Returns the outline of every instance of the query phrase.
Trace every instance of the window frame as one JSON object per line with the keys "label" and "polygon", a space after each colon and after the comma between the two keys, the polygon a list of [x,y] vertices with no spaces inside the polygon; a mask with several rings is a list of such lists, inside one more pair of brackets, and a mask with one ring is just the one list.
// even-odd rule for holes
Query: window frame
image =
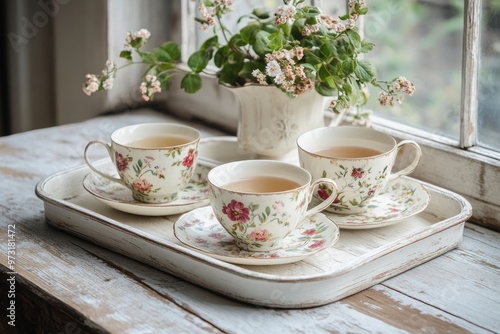
{"label": "window frame", "polygon": [[[463,58],[460,138],[459,142],[399,123],[378,117],[372,115],[372,126],[376,129],[390,134],[400,140],[409,139],[416,141],[421,146],[424,153],[421,163],[411,176],[415,178],[457,193],[465,197],[473,205],[473,216],[471,220],[479,224],[495,230],[500,230],[500,153],[477,146],[477,105],[478,93],[480,24],[482,5],[482,0],[464,0],[465,7],[464,28]],[[237,103],[232,95],[220,88],[216,80],[208,76],[203,79],[203,89],[195,95],[184,94],[175,83],[168,92],[167,107],[180,114],[188,114],[224,128],[234,134],[236,130],[238,114],[235,110]],[[182,40],[184,58],[189,54],[187,46],[192,45],[194,33],[191,15],[195,9],[190,0],[188,6],[182,6]],[[312,1],[318,6],[323,1]],[[213,98],[216,93],[217,99]]]}

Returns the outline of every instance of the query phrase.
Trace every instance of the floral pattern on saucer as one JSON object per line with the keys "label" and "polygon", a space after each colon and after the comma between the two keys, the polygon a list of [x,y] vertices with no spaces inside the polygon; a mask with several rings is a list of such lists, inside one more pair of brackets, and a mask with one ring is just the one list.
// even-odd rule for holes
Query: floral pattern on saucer
{"label": "floral pattern on saucer", "polygon": [[296,262],[327,248],[335,244],[339,237],[339,228],[323,214],[319,213],[306,219],[284,239],[282,248],[270,251],[245,251],[237,247],[233,238],[222,226],[216,218],[211,207],[207,206],[193,210],[181,216],[174,226],[174,236],[182,243],[192,248],[202,252],[214,258],[230,263],[248,265],[272,265]]}
{"label": "floral pattern on saucer", "polygon": [[361,229],[376,228],[391,225],[399,222],[404,219],[419,213],[425,209],[430,201],[430,194],[423,184],[415,180],[403,177],[390,181],[385,190],[375,197],[371,201],[367,206],[367,210],[363,213],[346,215],[327,212],[323,212],[341,228],[348,229]]}
{"label": "floral pattern on saucer", "polygon": [[[123,185],[103,177],[93,172],[86,175],[83,180],[83,186],[92,196],[111,207],[124,212],[140,215],[151,216],[158,216],[178,214],[209,204],[208,191],[209,193],[208,185],[206,177],[210,168],[202,164],[198,163],[192,178],[187,185],[179,192],[176,200],[166,203],[157,204],[140,202],[133,198],[132,193],[128,188]],[[104,163],[101,168],[105,172],[117,176],[116,170],[110,161]]]}

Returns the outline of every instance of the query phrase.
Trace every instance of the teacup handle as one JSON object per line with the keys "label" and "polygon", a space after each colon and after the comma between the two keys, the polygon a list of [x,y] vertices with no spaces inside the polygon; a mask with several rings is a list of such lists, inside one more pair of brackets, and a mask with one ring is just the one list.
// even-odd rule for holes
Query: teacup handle
{"label": "teacup handle", "polygon": [[405,168],[395,173],[391,174],[388,178],[388,182],[398,177],[410,174],[411,173],[415,170],[419,163],[422,155],[422,152],[420,146],[415,142],[411,140],[403,140],[397,144],[397,151],[395,159],[397,159],[397,157],[402,147],[405,146],[409,145],[414,147],[416,152],[415,156],[412,162]]}
{"label": "teacup handle", "polygon": [[111,146],[105,142],[101,140],[91,140],[86,146],[84,152],[84,157],[85,161],[91,170],[103,177],[115,182],[125,185],[124,181],[122,179],[114,177],[110,175],[100,171],[96,168],[94,167],[90,161],[87,156],[87,152],[91,145],[95,144],[99,144],[105,147],[113,163],[115,162],[113,155]]}
{"label": "teacup handle", "polygon": [[338,188],[336,183],[332,179],[326,178],[321,178],[314,181],[311,185],[309,189],[310,192],[308,201],[311,202],[314,192],[314,191],[318,185],[323,183],[329,184],[332,188],[332,194],[327,198],[323,201],[314,207],[306,211],[303,218],[306,218],[322,211],[327,208],[333,203],[337,196],[338,192]]}

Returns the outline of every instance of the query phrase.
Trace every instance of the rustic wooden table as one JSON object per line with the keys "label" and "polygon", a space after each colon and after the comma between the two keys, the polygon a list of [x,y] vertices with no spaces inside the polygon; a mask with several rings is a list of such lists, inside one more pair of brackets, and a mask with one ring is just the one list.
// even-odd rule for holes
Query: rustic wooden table
{"label": "rustic wooden table", "polygon": [[[34,193],[35,186],[42,179],[58,171],[83,164],[82,150],[89,140],[97,138],[107,139],[114,129],[132,123],[155,121],[181,121],[170,116],[147,110],[102,117],[79,123],[38,130],[0,138],[0,166],[1,278],[1,333],[230,333],[306,333],[338,332],[361,333],[369,332],[481,333],[500,332],[500,234],[470,223],[466,224],[463,240],[458,248],[370,288],[334,303],[315,308],[287,310],[252,306],[226,298],[153,268],[50,227],[45,221],[43,203]],[[223,134],[207,126],[186,122],[201,129],[204,137]]]}

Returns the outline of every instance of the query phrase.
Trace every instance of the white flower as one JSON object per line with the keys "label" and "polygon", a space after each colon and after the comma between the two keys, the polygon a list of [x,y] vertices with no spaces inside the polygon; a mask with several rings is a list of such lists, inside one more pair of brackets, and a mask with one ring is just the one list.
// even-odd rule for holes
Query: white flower
{"label": "white flower", "polygon": [[92,74],[87,74],[86,76],[87,80],[83,88],[84,93],[88,95],[89,96],[93,93],[98,91],[99,87],[99,80],[96,75]]}
{"label": "white flower", "polygon": [[286,78],[284,74],[283,73],[279,73],[275,78],[274,81],[276,84],[281,85],[285,83],[286,82]]}
{"label": "white flower", "polygon": [[140,93],[143,95],[145,95],[147,92],[147,87],[145,82],[142,82],[139,88]]}
{"label": "white flower", "polygon": [[108,90],[112,89],[113,85],[113,81],[114,81],[113,77],[108,77],[103,83],[103,88],[106,90]]}
{"label": "white flower", "polygon": [[266,66],[266,74],[269,76],[274,77],[282,73],[282,71],[278,62],[274,60],[272,61],[270,61]]}
{"label": "white flower", "polygon": [[156,76],[149,74],[147,75],[146,76],[146,81],[149,82],[155,82],[157,80]]}
{"label": "white flower", "polygon": [[139,37],[147,40],[150,36],[151,34],[148,30],[143,28],[133,34],[134,38],[135,39]]}

